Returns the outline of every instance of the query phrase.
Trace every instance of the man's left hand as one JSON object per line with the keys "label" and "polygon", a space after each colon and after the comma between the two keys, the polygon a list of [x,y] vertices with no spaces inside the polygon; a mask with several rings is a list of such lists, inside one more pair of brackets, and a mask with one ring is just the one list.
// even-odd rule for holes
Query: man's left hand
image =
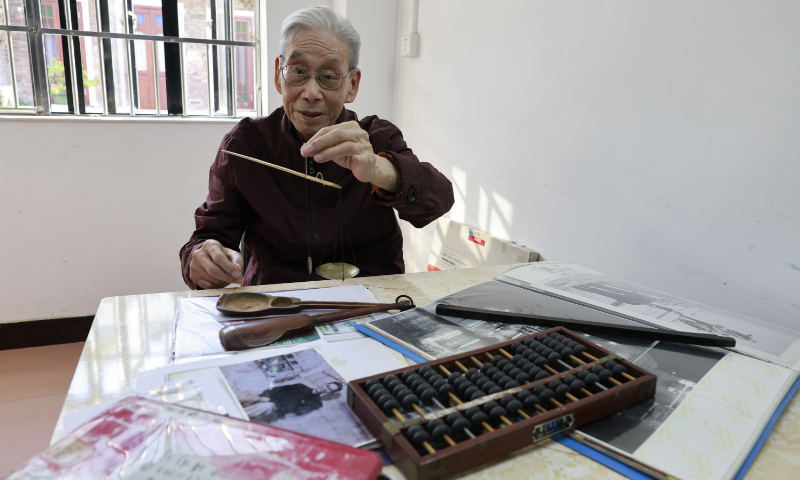
{"label": "man's left hand", "polygon": [[345,168],[350,169],[359,181],[373,183],[390,192],[396,192],[400,190],[401,186],[399,171],[390,161],[375,154],[369,139],[369,134],[354,121],[330,126],[320,129],[301,149],[301,155],[308,157],[312,156],[316,162],[321,163],[332,161]]}

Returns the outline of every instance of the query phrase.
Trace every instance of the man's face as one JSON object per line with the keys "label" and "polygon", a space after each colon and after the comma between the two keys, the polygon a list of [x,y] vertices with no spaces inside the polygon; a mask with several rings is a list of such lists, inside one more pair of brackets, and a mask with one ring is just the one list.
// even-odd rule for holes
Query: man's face
{"label": "man's face", "polygon": [[333,383],[329,383],[323,386],[319,387],[318,387],[317,391],[319,394],[332,393],[338,391],[339,391],[339,386]]}
{"label": "man's face", "polygon": [[[357,68],[350,77],[346,78],[341,86],[334,90],[323,89],[314,76],[310,76],[303,85],[294,85],[285,81],[280,71],[280,58],[276,58],[276,73],[274,81],[277,89],[283,98],[283,105],[286,113],[294,126],[305,140],[309,139],[322,128],[335,124],[345,103],[349,103],[355,100],[360,80],[360,72]],[[348,56],[349,49],[346,43],[326,31],[306,30],[295,30],[290,36],[286,49],[284,65],[306,67],[311,74],[323,70],[334,70],[347,76],[349,68]]]}

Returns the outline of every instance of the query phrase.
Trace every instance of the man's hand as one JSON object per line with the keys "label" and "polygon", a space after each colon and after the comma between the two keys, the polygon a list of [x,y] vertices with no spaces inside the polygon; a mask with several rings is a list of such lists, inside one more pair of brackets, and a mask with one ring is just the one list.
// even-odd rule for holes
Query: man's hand
{"label": "man's hand", "polygon": [[369,134],[354,121],[344,123],[322,128],[301,148],[301,155],[308,157],[313,156],[316,162],[321,163],[332,161],[345,168],[350,169],[359,181],[375,184],[390,192],[396,192],[400,190],[401,186],[399,171],[390,161],[375,154],[369,139]]}
{"label": "man's hand", "polygon": [[241,283],[242,279],[241,270],[243,263],[242,256],[234,250],[223,247],[218,240],[205,240],[200,248],[193,252],[190,267],[190,278],[197,285],[204,289],[222,288],[232,283]]}

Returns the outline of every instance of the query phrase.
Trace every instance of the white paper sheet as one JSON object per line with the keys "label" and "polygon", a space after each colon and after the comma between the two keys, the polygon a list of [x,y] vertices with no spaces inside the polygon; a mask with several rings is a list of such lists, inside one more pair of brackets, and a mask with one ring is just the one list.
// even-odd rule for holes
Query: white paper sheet
{"label": "white paper sheet", "polygon": [[[174,363],[180,363],[195,360],[199,357],[232,353],[224,350],[219,339],[219,330],[225,326],[249,318],[260,318],[264,315],[236,317],[225,316],[215,309],[219,296],[207,297],[179,298],[176,316],[176,323],[174,353]],[[270,295],[278,295],[289,296],[303,300],[328,301],[344,301],[373,303],[378,301],[367,288],[359,285],[276,292],[269,292]],[[350,340],[366,337],[358,332],[347,332],[334,335],[324,335],[328,341]],[[313,314],[326,313],[334,310],[314,310]],[[262,349],[273,349],[285,346],[280,344],[275,346],[262,347]],[[291,344],[302,343],[296,338]]]}

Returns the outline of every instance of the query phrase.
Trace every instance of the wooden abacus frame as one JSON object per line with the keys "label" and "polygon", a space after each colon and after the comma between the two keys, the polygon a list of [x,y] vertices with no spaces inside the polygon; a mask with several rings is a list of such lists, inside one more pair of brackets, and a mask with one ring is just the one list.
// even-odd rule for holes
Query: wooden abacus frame
{"label": "wooden abacus frame", "polygon": [[[407,477],[412,480],[429,480],[446,478],[501,458],[549,437],[578,427],[654,397],[656,388],[657,377],[609,351],[562,327],[556,327],[481,349],[348,382],[348,403],[370,432],[380,440],[385,450]],[[584,346],[589,355],[597,359],[540,380],[529,383],[434,412],[408,419],[404,423],[386,416],[370,397],[363,386],[372,379],[381,379],[393,374],[399,377],[403,372],[429,366],[439,371],[442,366],[450,372],[463,372],[457,361],[468,368],[477,366],[471,358],[486,354],[497,355],[512,344],[552,333],[558,333]],[[629,380],[592,395],[516,422],[511,425],[478,434],[474,437],[437,450],[433,453],[421,455],[403,434],[412,425],[421,424],[457,412],[511,395],[572,375],[613,360],[626,368]]]}

